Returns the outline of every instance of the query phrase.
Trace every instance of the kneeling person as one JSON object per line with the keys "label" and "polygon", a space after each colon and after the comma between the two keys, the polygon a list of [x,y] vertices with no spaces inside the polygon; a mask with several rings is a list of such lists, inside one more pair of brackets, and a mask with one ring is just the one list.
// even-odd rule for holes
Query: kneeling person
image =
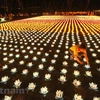
{"label": "kneeling person", "polygon": [[71,53],[71,57],[70,55],[71,59],[74,59],[80,63],[81,65],[84,64],[83,61],[80,60],[80,57],[82,56],[86,57],[85,58],[88,66],[89,64],[89,62],[87,54],[86,47],[84,43],[80,44],[82,45],[75,45],[71,47],[70,46],[69,52]]}

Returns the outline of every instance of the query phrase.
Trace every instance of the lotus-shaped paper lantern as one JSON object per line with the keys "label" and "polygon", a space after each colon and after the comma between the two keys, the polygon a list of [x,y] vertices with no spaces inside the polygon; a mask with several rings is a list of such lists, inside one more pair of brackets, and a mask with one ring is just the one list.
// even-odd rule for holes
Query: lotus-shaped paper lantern
{"label": "lotus-shaped paper lantern", "polygon": [[18,58],[20,57],[20,54],[16,54],[15,57]]}
{"label": "lotus-shaped paper lantern", "polygon": [[63,57],[66,59],[68,59],[70,57],[67,55]]}
{"label": "lotus-shaped paper lantern", "polygon": [[23,65],[25,63],[22,59],[19,63],[21,65]]}
{"label": "lotus-shaped paper lantern", "polygon": [[95,57],[98,55],[96,53],[92,53],[92,56]]}
{"label": "lotus-shaped paper lantern", "polygon": [[12,58],[9,62],[10,63],[12,63],[16,60],[13,59]]}
{"label": "lotus-shaped paper lantern", "polygon": [[91,68],[90,67],[90,65],[85,65],[84,67],[87,69]]}
{"label": "lotus-shaped paper lantern", "polygon": [[97,68],[98,71],[100,71],[100,68]]}
{"label": "lotus-shaped paper lantern", "polygon": [[42,58],[41,60],[43,63],[46,62],[46,58]]}
{"label": "lotus-shaped paper lantern", "polygon": [[45,53],[46,58],[48,55],[49,57],[49,53]]}
{"label": "lotus-shaped paper lantern", "polygon": [[55,51],[58,53],[61,51],[58,49]]}
{"label": "lotus-shaped paper lantern", "polygon": [[33,65],[32,61],[31,63],[30,61],[27,65],[28,67],[32,67]]}
{"label": "lotus-shaped paper lantern", "polygon": [[81,83],[79,80],[75,79],[73,82],[74,86],[78,87],[79,85],[80,87]]}
{"label": "lotus-shaped paper lantern", "polygon": [[12,100],[12,96],[9,96],[5,95],[3,100]]}
{"label": "lotus-shaped paper lantern", "polygon": [[11,53],[10,52],[9,57],[13,57],[13,53]]}
{"label": "lotus-shaped paper lantern", "polygon": [[59,90],[57,90],[56,93],[55,99],[62,99],[63,97],[63,91]]}
{"label": "lotus-shaped paper lantern", "polygon": [[7,82],[10,78],[7,76],[3,76],[1,79],[2,84],[3,83],[7,83]]}
{"label": "lotus-shaped paper lantern", "polygon": [[74,98],[73,100],[83,100],[82,96],[78,94],[76,94],[75,93]]}
{"label": "lotus-shaped paper lantern", "polygon": [[70,52],[66,51],[65,50],[65,54],[68,54]]}
{"label": "lotus-shaped paper lantern", "polygon": [[85,72],[86,76],[92,77],[91,71],[87,71]]}
{"label": "lotus-shaped paper lantern", "polygon": [[66,62],[65,60],[63,63],[63,66],[67,66],[68,64],[67,60]]}
{"label": "lotus-shaped paper lantern", "polygon": [[55,67],[51,66],[49,68],[48,66],[48,71],[51,72],[55,69],[53,68]]}
{"label": "lotus-shaped paper lantern", "polygon": [[12,75],[13,74],[17,72],[17,69],[16,68],[12,68],[11,71]]}
{"label": "lotus-shaped paper lantern", "polygon": [[44,66],[45,65],[41,64],[37,67],[41,70],[43,70]]}
{"label": "lotus-shaped paper lantern", "polygon": [[73,65],[74,67],[78,67],[78,63],[75,62]]}
{"label": "lotus-shaped paper lantern", "polygon": [[27,75],[28,74],[28,70],[26,69],[25,68],[22,72],[23,75]]}
{"label": "lotus-shaped paper lantern", "polygon": [[44,95],[45,97],[48,92],[48,88],[45,86],[40,89],[40,93]]}
{"label": "lotus-shaped paper lantern", "polygon": [[2,66],[2,70],[8,69],[8,67],[9,66],[6,65]]}
{"label": "lotus-shaped paper lantern", "polygon": [[59,79],[59,82],[60,80],[62,84],[67,81],[66,78],[66,76],[61,75]]}
{"label": "lotus-shaped paper lantern", "polygon": [[98,87],[97,84],[96,84],[92,82],[90,84],[89,82],[90,88],[91,89],[97,91],[98,91]]}
{"label": "lotus-shaped paper lantern", "polygon": [[94,61],[98,64],[100,64],[100,60],[98,59],[97,59]]}
{"label": "lotus-shaped paper lantern", "polygon": [[66,69],[62,69],[61,72],[62,74],[66,75],[67,71]]}
{"label": "lotus-shaped paper lantern", "polygon": [[45,74],[45,80],[50,80],[51,78],[51,74]]}
{"label": "lotus-shaped paper lantern", "polygon": [[55,64],[56,62],[55,58],[54,60],[53,58],[51,61],[52,64]]}
{"label": "lotus-shaped paper lantern", "polygon": [[30,50],[29,53],[32,54],[33,54],[33,50]]}
{"label": "lotus-shaped paper lantern", "polygon": [[74,70],[74,73],[73,73],[76,77],[80,75],[80,72],[78,70]]}
{"label": "lotus-shaped paper lantern", "polygon": [[18,79],[19,80],[15,80],[14,85],[14,87],[19,88],[22,82]]}
{"label": "lotus-shaped paper lantern", "polygon": [[33,78],[38,78],[39,76],[39,72],[33,72]]}
{"label": "lotus-shaped paper lantern", "polygon": [[37,52],[37,55],[41,55],[41,52]]}
{"label": "lotus-shaped paper lantern", "polygon": [[100,97],[93,97],[93,100],[100,100]]}
{"label": "lotus-shaped paper lantern", "polygon": [[54,58],[58,58],[58,55],[56,54],[55,53]]}
{"label": "lotus-shaped paper lantern", "polygon": [[22,53],[26,53],[26,50],[22,50]]}
{"label": "lotus-shaped paper lantern", "polygon": [[27,55],[25,55],[24,58],[27,59],[30,57]]}
{"label": "lotus-shaped paper lantern", "polygon": [[37,57],[35,56],[32,58],[35,62],[37,59]]}
{"label": "lotus-shaped paper lantern", "polygon": [[29,83],[28,87],[28,91],[29,90],[35,91],[34,90],[36,86],[37,85],[33,83]]}
{"label": "lotus-shaped paper lantern", "polygon": [[8,59],[8,57],[4,57],[3,60],[3,61],[7,61]]}

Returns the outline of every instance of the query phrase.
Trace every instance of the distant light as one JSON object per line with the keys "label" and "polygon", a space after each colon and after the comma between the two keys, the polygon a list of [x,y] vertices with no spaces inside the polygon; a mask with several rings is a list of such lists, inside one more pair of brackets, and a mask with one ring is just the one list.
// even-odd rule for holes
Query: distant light
{"label": "distant light", "polygon": [[0,18],[1,22],[7,21],[5,19],[5,18]]}

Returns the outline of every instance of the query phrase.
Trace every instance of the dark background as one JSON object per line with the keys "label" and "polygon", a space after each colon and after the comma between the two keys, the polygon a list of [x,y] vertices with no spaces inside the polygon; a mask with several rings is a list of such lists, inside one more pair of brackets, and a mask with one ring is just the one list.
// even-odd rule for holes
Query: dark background
{"label": "dark background", "polygon": [[47,12],[54,11],[86,11],[99,10],[100,8],[100,0],[0,0],[0,13],[11,13],[26,12],[40,12],[49,11]]}

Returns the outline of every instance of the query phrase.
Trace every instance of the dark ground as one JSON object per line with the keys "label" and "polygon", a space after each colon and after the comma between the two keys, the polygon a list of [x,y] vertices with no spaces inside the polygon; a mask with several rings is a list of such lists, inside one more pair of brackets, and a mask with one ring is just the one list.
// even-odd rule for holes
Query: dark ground
{"label": "dark ground", "polygon": [[[81,16],[81,18],[72,17],[63,17],[59,16],[57,20],[55,17],[50,20],[51,16],[45,19],[41,20],[43,18],[36,20],[37,19],[33,20],[32,19],[24,21],[22,20],[5,23],[1,23],[0,38],[0,80],[3,76],[7,76],[10,77],[6,84],[2,83],[1,81],[0,86],[3,89],[15,89],[15,87],[13,87],[15,80],[19,79],[22,83],[19,89],[27,89],[29,83],[32,82],[36,84],[36,88],[32,91],[30,90],[20,94],[20,93],[11,94],[9,93],[3,93],[1,92],[0,96],[0,100],[2,100],[3,99],[5,95],[10,95],[12,96],[12,100],[55,100],[56,91],[58,90],[62,90],[64,94],[63,95],[63,99],[66,100],[73,100],[75,94],[83,95],[81,96],[85,100],[93,100],[94,97],[100,97],[100,71],[97,70],[100,66],[100,18],[96,17],[88,16],[90,17],[85,17]],[[79,43],[77,36],[77,28],[78,30],[78,35],[80,39],[81,43],[83,40],[86,44],[88,48],[87,49],[88,56],[90,61],[90,68],[88,69],[85,68],[86,63],[83,65],[79,65],[75,68],[74,63],[77,61],[72,61],[68,58],[67,60],[63,57],[67,55],[70,56],[69,51],[68,51],[70,46],[75,42],[75,43]],[[63,84],[58,80],[60,76],[60,75],[64,75],[60,73],[63,68],[67,70],[67,72],[65,76],[67,81]],[[40,88],[45,86],[47,87],[49,91],[45,97],[40,92]],[[98,87],[98,91],[97,91],[90,89],[89,83],[90,83],[92,82],[96,83]],[[81,81],[81,85],[77,89],[73,84],[73,79],[77,79]],[[45,81],[45,74],[49,73],[52,74],[51,75],[51,80]],[[74,70],[78,70],[80,72],[80,76],[77,77],[73,74]],[[33,78],[33,72],[36,72],[35,71],[39,72],[39,78]],[[17,72],[15,74],[11,74],[10,70],[13,68],[17,68]],[[27,75],[22,75],[22,70],[23,70],[28,68],[28,72],[29,71]],[[44,69],[39,71],[38,67],[40,63],[44,65]],[[91,71],[92,75],[92,77],[86,76],[85,73],[87,71]],[[49,66],[53,66],[54,69],[51,73],[47,70]],[[8,69],[2,70],[4,65],[8,65]],[[27,64],[32,61],[32,67],[28,67]],[[96,58],[92,56],[93,52],[97,54]],[[32,58],[36,56],[38,58],[35,62]],[[46,62],[42,62],[41,60],[42,58],[46,58]],[[50,42],[45,47],[45,42],[46,44],[49,38]],[[21,54],[19,58],[15,58],[17,54]],[[3,61],[5,57],[9,57],[7,61]],[[56,63],[51,63],[52,59],[56,60]],[[22,65],[19,64],[20,61],[24,61],[24,64]],[[28,60],[24,58],[25,55],[29,56]],[[69,64],[64,66],[63,63],[65,61]],[[42,55],[37,55],[38,50],[39,51],[40,51]],[[56,53],[59,57],[57,58],[53,57]],[[53,43],[55,39],[54,47],[50,47]],[[14,63],[9,63],[12,59],[14,59]],[[45,52],[49,54],[49,56],[45,56]],[[26,50],[27,51],[23,54],[22,50]],[[58,54],[57,51],[55,51],[59,49],[60,51]],[[96,63],[97,58],[99,61],[99,63]],[[32,50],[33,54],[30,53],[30,50]],[[19,27],[19,31],[15,30]],[[17,53],[16,49],[20,49]],[[38,48],[35,51],[34,47]],[[92,49],[95,51],[90,51],[90,49]],[[30,46],[30,48],[29,49],[26,47]],[[10,57],[11,52],[13,55]],[[12,30],[11,27],[15,27]],[[40,50],[41,47],[44,50]],[[6,47],[8,49],[3,49]],[[96,46],[99,46],[99,47],[96,48]],[[74,25],[74,29],[72,28]],[[42,44],[41,40],[43,40]],[[40,45],[37,44],[40,43]],[[20,47],[23,46],[23,48]],[[39,37],[42,36],[41,38]],[[34,43],[33,45],[31,44]]]}

